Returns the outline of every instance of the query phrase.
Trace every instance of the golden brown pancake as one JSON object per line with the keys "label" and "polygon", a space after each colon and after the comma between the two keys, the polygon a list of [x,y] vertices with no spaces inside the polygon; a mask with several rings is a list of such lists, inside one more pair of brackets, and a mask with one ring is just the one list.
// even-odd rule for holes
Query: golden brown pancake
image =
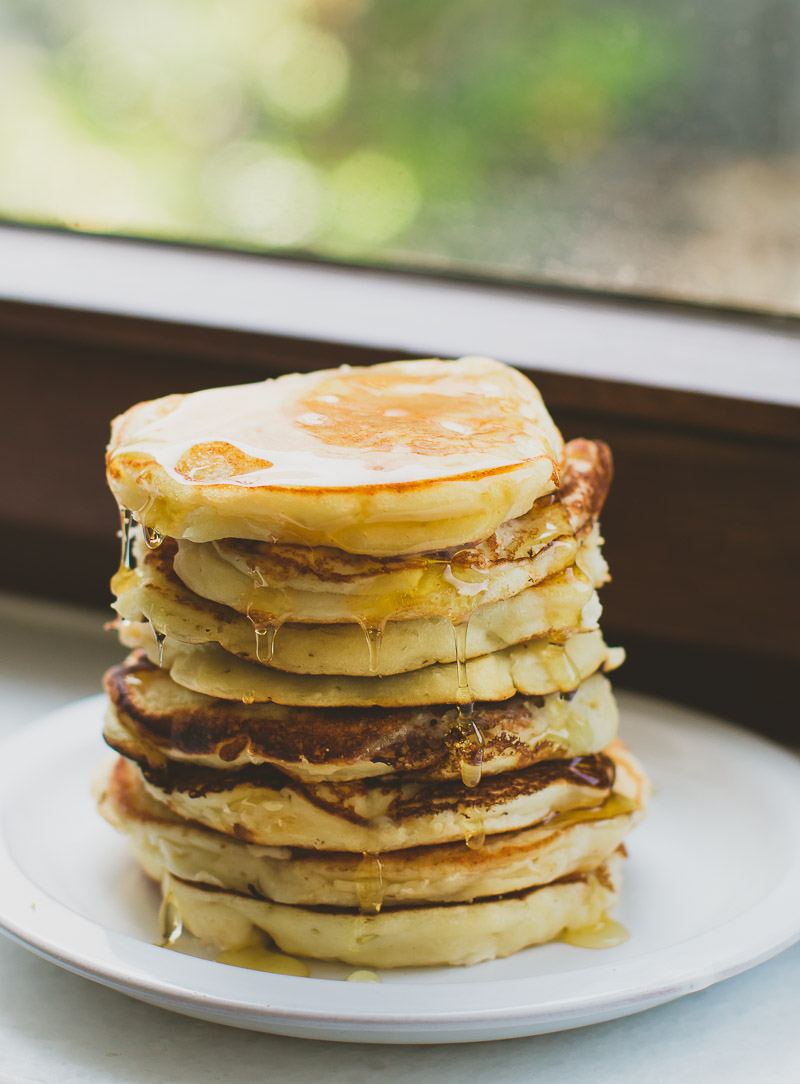
{"label": "golden brown pancake", "polygon": [[119,745],[118,751],[135,763],[149,792],[176,814],[248,842],[272,846],[293,846],[310,849],[380,852],[465,839],[470,836],[514,830],[536,824],[554,813],[601,804],[610,794],[615,780],[615,761],[604,753],[578,758],[542,761],[523,770],[486,777],[473,789],[458,781],[430,781],[412,774],[336,783],[304,783],[267,765],[256,765],[229,771],[207,769],[180,761],[151,762],[144,749],[132,741]]}
{"label": "golden brown pancake", "polygon": [[119,503],[149,528],[167,536],[202,541],[227,537],[330,546],[351,552],[391,555],[445,548],[490,536],[502,522],[518,517],[558,484],[564,445],[533,384],[516,371],[489,359],[465,358],[458,361],[426,360],[289,375],[259,383],[172,396],[135,406],[114,421],[107,456],[107,479]]}
{"label": "golden brown pancake", "polygon": [[358,967],[381,968],[470,964],[510,955],[527,946],[553,940],[564,930],[594,926],[615,903],[621,887],[621,866],[626,854],[622,846],[594,870],[571,874],[551,883],[513,893],[468,902],[388,907],[375,916],[363,916],[353,909],[284,905],[204,884],[191,883],[170,875],[159,862],[149,871],[180,912],[184,926],[203,941],[225,950],[260,944],[265,933],[284,953],[345,962]]}
{"label": "golden brown pancake", "polygon": [[246,614],[255,626],[280,625],[286,622],[359,622],[363,625],[436,616],[462,621],[478,608],[507,599],[579,562],[597,587],[607,579],[607,569],[599,554],[597,519],[608,489],[612,469],[609,449],[599,442],[576,440],[566,446],[560,490],[539,500],[523,516],[501,525],[490,538],[459,550],[379,559],[321,547],[306,547],[227,539],[202,544],[181,540],[174,558],[174,571],[192,592]]}
{"label": "golden brown pancake", "polygon": [[[247,662],[210,643],[195,645],[165,637],[160,652],[152,630],[147,624],[133,622],[119,628],[119,638],[129,649],[142,649],[151,661],[161,663],[178,685],[222,699],[320,707],[363,706],[393,707],[458,702],[460,696],[456,664],[436,664],[417,671],[386,676],[295,675]],[[475,700],[506,700],[519,692],[525,695],[546,695],[554,691],[571,692],[586,678],[601,668],[605,673],[620,665],[625,655],[620,649],[607,647],[598,631],[573,635],[562,646],[538,639],[468,661],[469,684]]]}
{"label": "golden brown pancake", "polygon": [[[117,749],[134,740],[154,764],[161,758],[186,761],[209,768],[227,769],[265,762],[303,781],[340,781],[414,771],[433,779],[460,778],[462,758],[475,759],[454,706],[445,704],[397,709],[351,708],[328,709],[289,707],[271,704],[244,704],[205,696],[176,685],[166,673],[139,655],[107,671],[105,685],[110,701],[105,739]],[[544,759],[575,757],[598,752],[614,739],[617,723],[616,705],[606,677],[596,674],[586,679],[568,700],[555,692],[546,697],[516,697],[498,703],[477,702],[471,718],[483,737],[482,772],[487,775],[523,768]]]}
{"label": "golden brown pancake", "polygon": [[573,873],[592,870],[610,856],[642,814],[641,801],[616,791],[601,805],[557,815],[539,826],[487,837],[478,849],[465,846],[463,841],[371,855],[252,845],[180,818],[146,792],[130,763],[120,757],[110,774],[100,799],[100,810],[108,821],[127,835],[139,861],[147,871],[160,878],[164,869],[185,881],[205,883],[279,903],[354,908],[370,913],[388,906],[412,902],[461,902],[517,891],[550,882]]}
{"label": "golden brown pancake", "polygon": [[[456,627],[442,614],[402,621],[388,620],[375,627],[373,635],[356,623],[312,624],[283,624],[266,647],[264,641],[268,628],[232,609],[196,595],[173,572],[174,543],[167,539],[157,550],[149,551],[140,543],[136,569],[119,571],[111,583],[117,597],[114,606],[123,618],[134,621],[145,619],[166,636],[190,644],[217,643],[228,652],[254,663],[295,674],[344,674],[356,677],[402,673],[440,663],[453,663],[456,657]],[[592,579],[576,564],[517,594],[475,609],[465,629],[465,658],[482,656],[535,637],[560,642],[573,634],[596,628],[601,609]]]}

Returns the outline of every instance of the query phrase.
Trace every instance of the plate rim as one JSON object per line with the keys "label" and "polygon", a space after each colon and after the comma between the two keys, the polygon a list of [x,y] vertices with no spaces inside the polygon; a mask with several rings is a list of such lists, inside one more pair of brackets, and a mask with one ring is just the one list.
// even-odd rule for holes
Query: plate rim
{"label": "plate rim", "polygon": [[[768,960],[800,940],[800,913],[790,905],[800,896],[800,827],[795,832],[796,852],[768,893],[725,922],[673,945],[664,946],[614,964],[615,983],[611,990],[582,990],[543,1002],[535,997],[535,986],[564,979],[570,972],[470,982],[384,984],[377,1007],[373,987],[350,983],[336,988],[335,1007],[319,1005],[319,997],[306,998],[300,992],[330,997],[330,979],[269,975],[269,1000],[263,1003],[263,973],[237,973],[237,986],[254,988],[253,975],[262,986],[261,1001],[220,991],[219,968],[211,961],[165,952],[133,936],[110,930],[48,895],[18,866],[8,848],[5,832],[0,833],[0,882],[5,886],[0,906],[0,930],[22,946],[68,970],[126,994],[172,1010],[246,1028],[327,1039],[368,1042],[460,1042],[536,1034],[593,1023],[641,1011],[714,984]],[[636,694],[624,694],[623,711],[656,715],[647,721],[655,727],[697,726],[758,753],[780,780],[781,797],[796,806],[800,826],[800,759],[762,736],[682,706]],[[69,703],[22,727],[0,743],[0,801],[6,801],[13,784],[14,747],[35,744],[44,732],[68,746],[85,739],[106,699],[100,694]],[[100,934],[107,947],[105,960],[82,944],[65,946],[50,925],[37,931],[38,920],[49,911],[90,936]],[[144,962],[138,970],[120,963],[113,946],[144,954]],[[670,979],[653,982],[642,975],[668,955]],[[409,1013],[408,1002],[430,1001],[432,990],[439,1001],[460,1002],[460,1007],[444,1009],[426,1006]],[[82,713],[88,717],[83,729],[63,725]],[[187,986],[186,971],[203,980],[193,990]],[[747,936],[737,937],[737,927],[742,927]],[[583,972],[587,980],[596,969]]]}

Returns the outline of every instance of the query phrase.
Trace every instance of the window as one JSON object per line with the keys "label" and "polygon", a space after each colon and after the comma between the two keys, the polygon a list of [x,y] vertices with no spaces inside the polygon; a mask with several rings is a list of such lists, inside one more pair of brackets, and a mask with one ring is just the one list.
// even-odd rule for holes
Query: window
{"label": "window", "polygon": [[7,107],[0,118],[0,214],[12,220],[253,250],[305,253],[352,262],[399,265],[797,314],[800,307],[800,7],[794,0],[542,0],[404,0],[403,4],[350,0],[6,0],[1,9],[0,84]]}

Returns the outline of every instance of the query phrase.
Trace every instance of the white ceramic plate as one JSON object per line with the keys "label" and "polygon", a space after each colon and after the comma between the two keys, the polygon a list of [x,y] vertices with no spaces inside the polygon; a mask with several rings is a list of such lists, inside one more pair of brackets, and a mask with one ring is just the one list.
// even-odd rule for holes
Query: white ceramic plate
{"label": "white ceramic plate", "polygon": [[248,971],[155,946],[157,894],[130,859],[125,842],[97,816],[89,792],[90,773],[107,754],[99,738],[104,702],[99,696],[73,704],[24,729],[0,748],[0,926],[16,940],[61,966],[140,999],[193,1017],[280,1034],[337,1040],[403,1043],[476,1041],[537,1034],[598,1022],[655,1006],[745,970],[800,939],[800,763],[793,755],[742,731],[683,709],[640,697],[622,696],[623,734],[651,771],[656,791],[649,817],[632,835],[619,918],[632,930],[629,942],[598,952],[557,943],[528,949],[509,958],[472,967],[384,971],[382,985],[342,982],[351,968],[312,963],[311,979]]}

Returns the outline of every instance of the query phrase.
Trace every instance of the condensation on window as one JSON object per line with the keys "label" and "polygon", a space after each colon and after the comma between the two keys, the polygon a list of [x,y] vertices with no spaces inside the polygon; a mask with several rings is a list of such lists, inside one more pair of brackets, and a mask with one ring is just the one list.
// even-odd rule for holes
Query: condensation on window
{"label": "condensation on window", "polygon": [[793,0],[454,0],[5,0],[0,7],[0,216],[16,220],[254,250],[304,253],[356,262],[402,265],[791,313],[800,313],[800,6]]}

